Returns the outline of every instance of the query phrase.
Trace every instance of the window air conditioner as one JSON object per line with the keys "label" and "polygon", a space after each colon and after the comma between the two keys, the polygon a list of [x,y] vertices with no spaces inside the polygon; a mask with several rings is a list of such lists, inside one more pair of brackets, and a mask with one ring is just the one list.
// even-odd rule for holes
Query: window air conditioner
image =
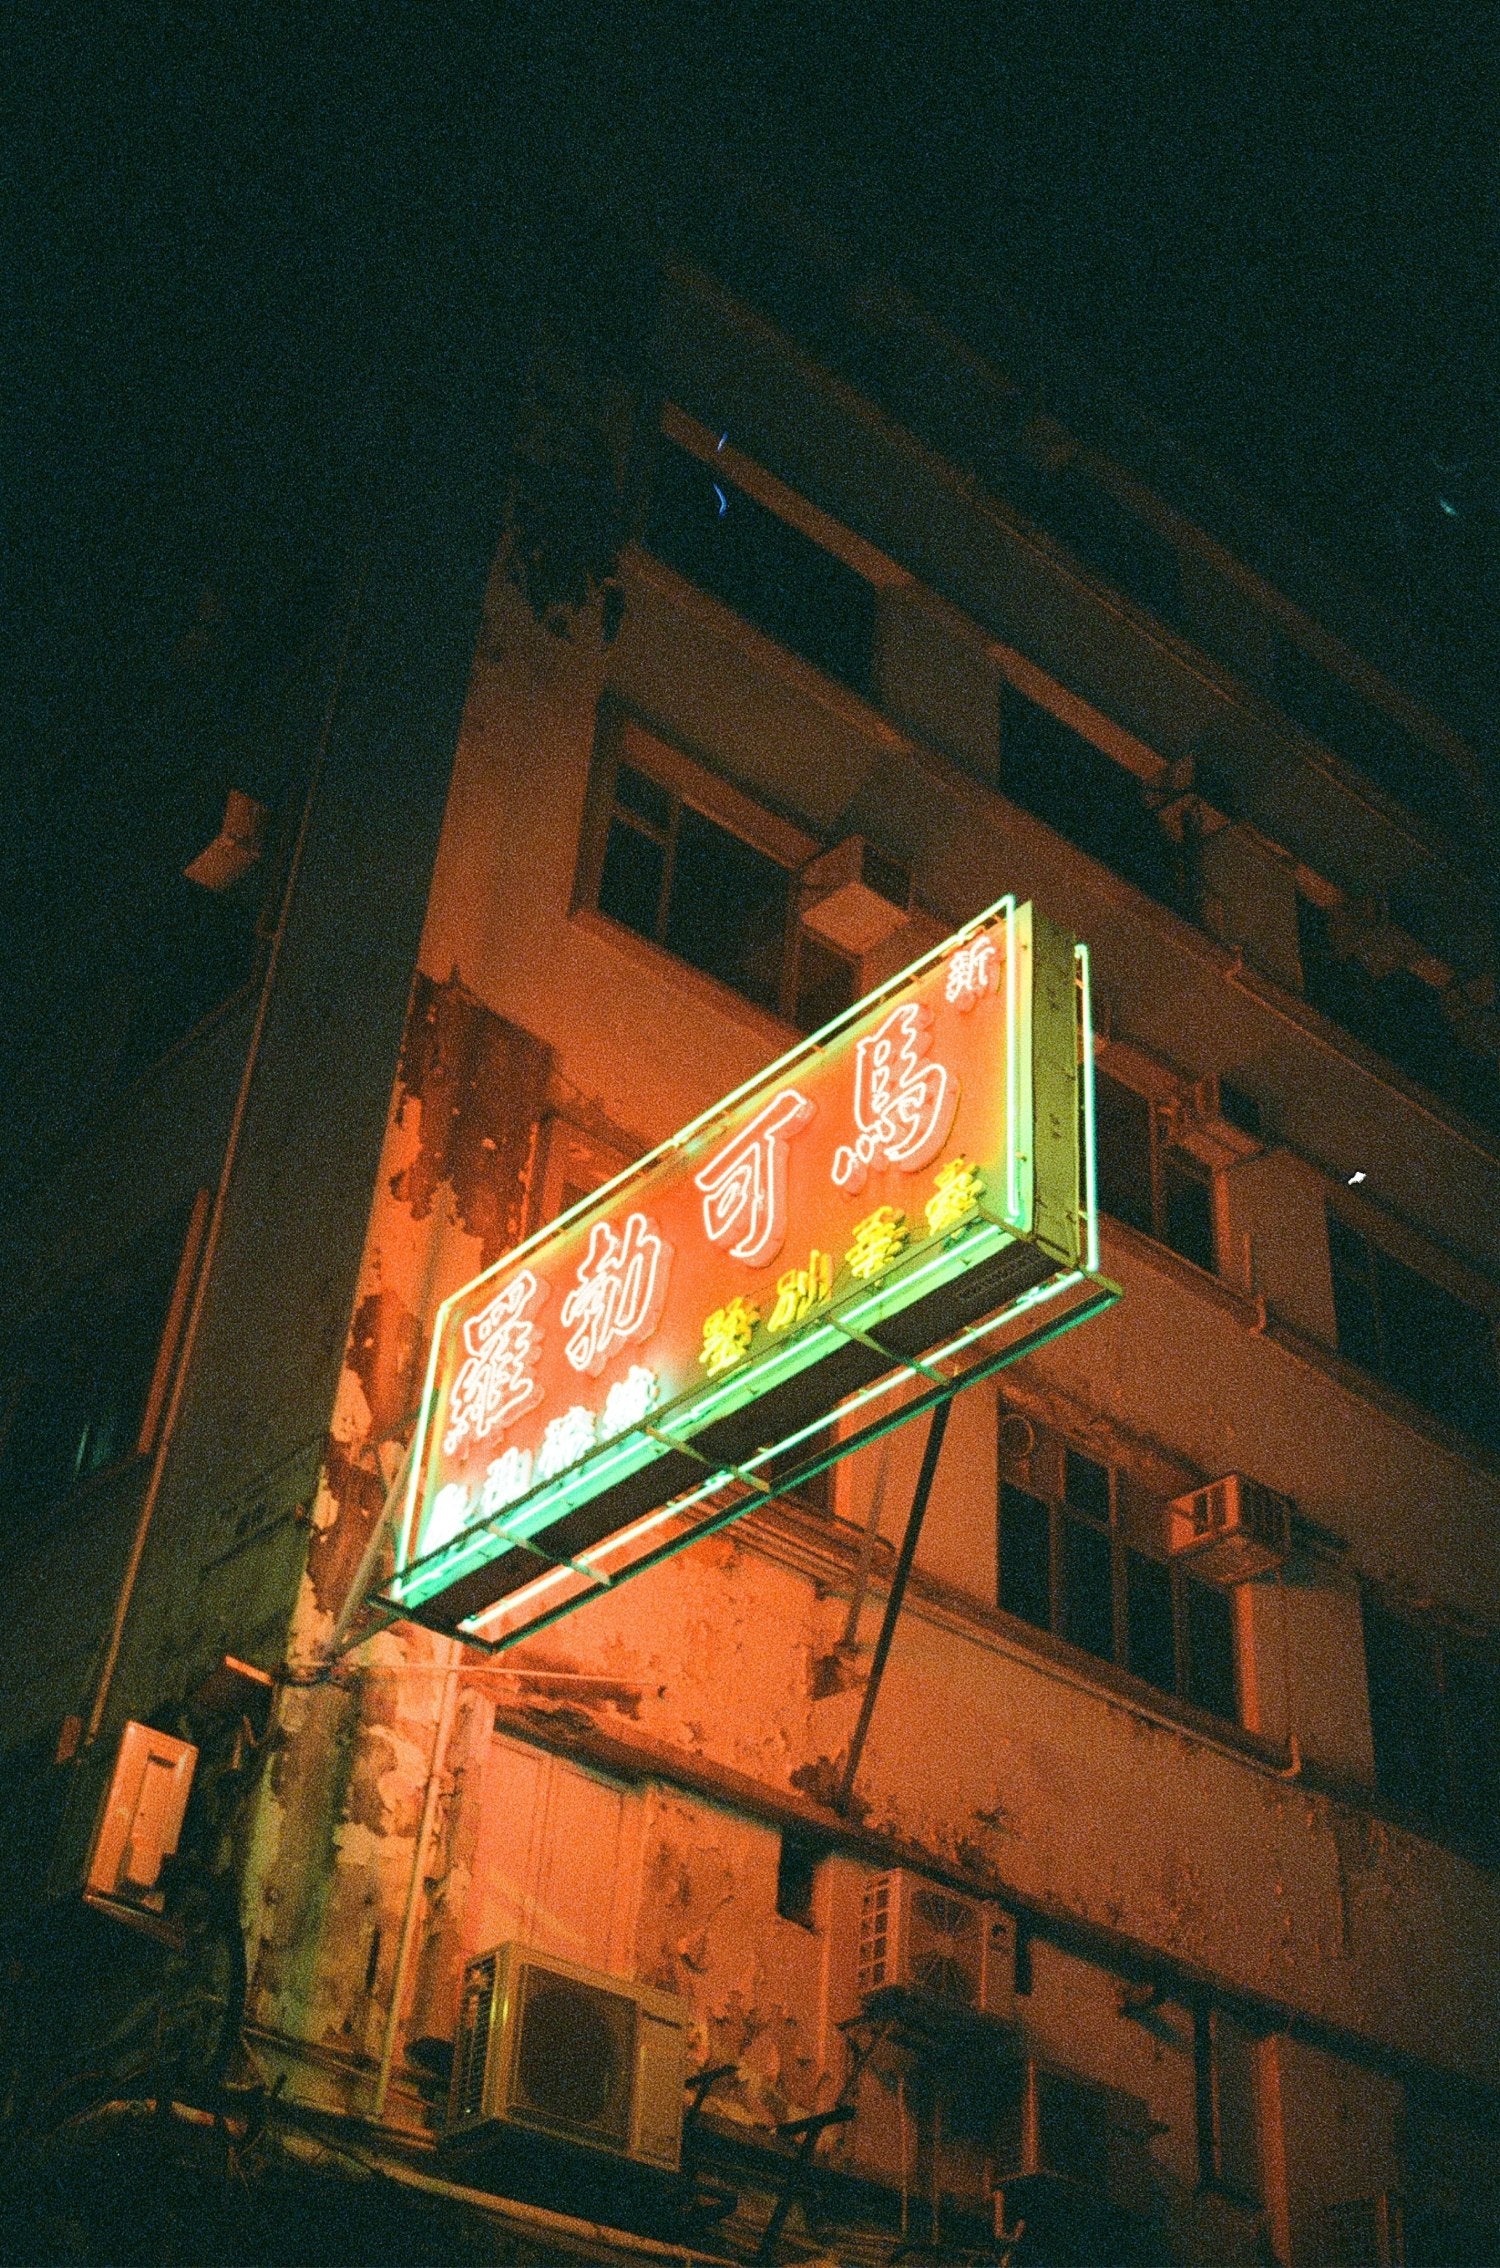
{"label": "window air conditioner", "polygon": [[159,1881],[165,1860],[176,1852],[198,1753],[193,1744],[132,1720],[124,1725],[110,1782],[104,1797],[89,1854],[84,1885],[86,1900],[111,1908],[159,1914],[166,1900]]}
{"label": "window air conditioner", "polygon": [[897,1868],[867,1879],[861,1911],[857,1982],[862,1997],[890,1987],[899,1987],[987,2015],[1009,2018],[1015,2013],[1015,1919],[992,1904],[939,1887],[906,1870]]}
{"label": "window air conditioner", "polygon": [[842,952],[857,958],[873,951],[907,921],[912,908],[912,880],[909,870],[858,836],[851,836],[810,862],[801,873],[799,911],[802,925]]}
{"label": "window air conditioner", "polygon": [[1408,2258],[1403,2200],[1398,2193],[1387,2191],[1373,2198],[1354,2200],[1324,2207],[1317,2218],[1311,2256],[1321,2268],[1404,2268]]}
{"label": "window air conditioner", "polygon": [[677,2170],[680,2159],[687,2018],[686,2003],[673,1995],[595,1972],[512,1942],[469,1961],[464,1976],[444,2137],[448,2143],[490,2139],[507,2127],[544,2133],[667,2170]]}
{"label": "window air conditioner", "polygon": [[1284,1565],[1290,1550],[1291,1503],[1286,1497],[1233,1472],[1169,1503],[1169,1547],[1174,1556],[1191,1559],[1194,1573],[1221,1585],[1235,1585]]}

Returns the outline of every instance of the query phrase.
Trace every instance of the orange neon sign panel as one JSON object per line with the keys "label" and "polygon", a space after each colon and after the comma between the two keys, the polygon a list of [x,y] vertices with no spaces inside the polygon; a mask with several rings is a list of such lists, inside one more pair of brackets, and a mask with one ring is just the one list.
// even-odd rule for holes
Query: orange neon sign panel
{"label": "orange neon sign panel", "polygon": [[483,1635],[512,1598],[558,1570],[606,1583],[612,1554],[660,1511],[740,1477],[763,1489],[779,1456],[879,1378],[909,1373],[938,1342],[1095,1276],[1086,955],[1027,907],[1005,900],[449,1299],[439,1313],[388,1604],[438,1627]]}

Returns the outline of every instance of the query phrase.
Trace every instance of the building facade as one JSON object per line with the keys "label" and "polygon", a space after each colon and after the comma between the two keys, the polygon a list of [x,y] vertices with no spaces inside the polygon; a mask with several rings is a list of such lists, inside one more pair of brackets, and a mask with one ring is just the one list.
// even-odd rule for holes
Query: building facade
{"label": "building facade", "polygon": [[[1151,432],[919,292],[780,243],[739,242],[714,267],[665,271],[648,367],[627,384],[560,348],[538,358],[517,418],[506,520],[449,769],[428,616],[400,624],[420,692],[372,765],[367,626],[297,714],[330,717],[318,790],[288,822],[276,968],[150,1069],[30,1206],[22,1248],[36,1254],[5,1469],[32,1502],[31,1661],[12,1692],[14,1803],[54,1799],[46,1910],[64,1984],[109,1970],[122,2024],[189,1970],[214,2018],[116,2092],[263,2123],[266,2183],[307,2181],[316,2215],[355,2173],[483,2257],[1090,2260],[1477,2261],[1494,2257],[1500,1832],[1500,1388],[1495,1343],[1500,1096],[1491,813],[1483,764],[1394,630]],[[1090,945],[1103,1265],[1120,1303],[956,1400],[852,1787],[844,1782],[925,1443],[914,1424],[512,1650],[491,1656],[378,1613],[436,1309],[446,1296],[1007,891]],[[180,1856],[78,1902],[124,1717],[197,1749]],[[509,1945],[572,1985],[564,2036],[517,2029],[510,2109],[455,2140],[474,2037],[474,1962]],[[645,2052],[611,2083],[611,2009],[670,2032],[646,2129]],[[827,854],[854,839],[866,932],[818,921]],[[12,2067],[46,2062],[23,2008]],[[42,1894],[18,1869],[19,1929]]]}

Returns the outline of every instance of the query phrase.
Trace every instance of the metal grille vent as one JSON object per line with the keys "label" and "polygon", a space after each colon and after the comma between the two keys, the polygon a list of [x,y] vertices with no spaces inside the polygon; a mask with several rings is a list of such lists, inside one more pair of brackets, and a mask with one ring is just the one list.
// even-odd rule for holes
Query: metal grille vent
{"label": "metal grille vent", "polygon": [[484,2112],[485,2077],[499,1963],[494,1955],[471,1965],[466,1975],[455,2049],[455,2071],[452,2096],[453,2114],[460,2123],[479,2118]]}
{"label": "metal grille vent", "polygon": [[914,1897],[914,1926],[910,1963],[911,1983],[921,1990],[950,2001],[972,2006],[976,2002],[981,1954],[978,1913],[972,1903],[934,1890],[921,1888]]}

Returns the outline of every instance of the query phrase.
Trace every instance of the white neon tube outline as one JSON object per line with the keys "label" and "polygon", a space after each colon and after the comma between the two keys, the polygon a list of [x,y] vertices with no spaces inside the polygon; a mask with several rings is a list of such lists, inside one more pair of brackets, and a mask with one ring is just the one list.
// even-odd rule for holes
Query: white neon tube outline
{"label": "white neon tube outline", "polygon": [[1083,1071],[1083,1085],[1085,1213],[1087,1233],[1085,1264],[1088,1274],[1097,1274],[1100,1265],[1096,1139],[1096,1096],[1091,994],[1091,968],[1089,948],[1079,940],[1075,945],[1075,959],[1078,970],[1080,1031]]}
{"label": "white neon tube outline", "polygon": [[[842,1402],[834,1411],[744,1461],[741,1470],[749,1473],[802,1442],[924,1373],[906,1363]],[[970,1328],[923,1358],[926,1365],[945,1360],[1086,1279],[1085,1272],[1075,1267],[1020,1295],[1001,1315]],[[722,1470],[694,1490],[579,1553],[578,1566],[590,1568],[604,1556],[639,1538],[671,1519],[680,1517],[735,1476]],[[478,1636],[499,1618],[513,1616],[522,1602],[535,1602],[543,1593],[577,1572],[574,1568],[558,1568],[539,1577],[458,1625],[460,1630]]]}
{"label": "white neon tube outline", "polygon": [[925,953],[754,1075],[651,1151],[501,1257],[479,1277],[458,1288],[437,1308],[398,1541],[398,1573],[412,1564],[413,1521],[419,1504],[439,1358],[451,1309],[491,1276],[513,1266],[533,1250],[600,1206],[622,1185],[639,1180],[658,1164],[690,1146],[700,1134],[722,1121],[745,1097],[774,1082],[794,1066],[824,1052],[834,1036],[945,959],[960,944],[1004,917],[1007,961],[1007,1195],[1011,1226],[1020,1226],[1019,1149],[1015,1119],[1018,1083],[1017,988],[1015,937],[1018,901],[1009,891]]}

